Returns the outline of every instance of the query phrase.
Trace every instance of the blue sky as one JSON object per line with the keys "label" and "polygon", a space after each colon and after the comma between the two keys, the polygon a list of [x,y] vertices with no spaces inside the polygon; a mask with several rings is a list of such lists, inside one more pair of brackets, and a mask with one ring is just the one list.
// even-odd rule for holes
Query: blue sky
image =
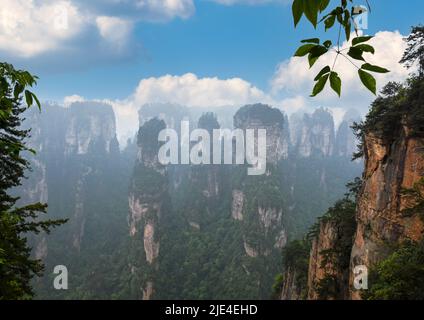
{"label": "blue sky", "polygon": [[[289,0],[92,0],[88,2],[81,0],[2,0],[3,5],[0,11],[4,23],[0,25],[0,53],[3,59],[36,73],[40,78],[37,92],[41,99],[61,101],[67,96],[77,95],[89,99],[108,99],[118,109],[135,108],[162,95],[162,100],[172,100],[173,95],[179,95],[175,102],[197,105],[206,104],[199,98],[191,99],[192,95],[205,96],[205,101],[214,101],[213,105],[250,102],[261,100],[297,110],[301,107],[323,105],[333,109],[351,107],[366,108],[372,98],[369,94],[354,102],[352,96],[357,96],[355,88],[343,99],[336,99],[328,93],[324,98],[311,102],[308,96],[313,84],[310,80],[311,73],[300,62],[289,60],[301,40],[316,35],[312,27],[304,22],[294,30]],[[420,0],[397,1],[393,0],[371,0],[372,11],[369,17],[369,28],[366,33],[375,34],[381,31],[389,31],[393,33],[380,33],[376,42],[382,49],[374,59],[387,61],[388,66],[397,70],[381,81],[402,79],[408,73],[397,69],[397,62],[403,50],[401,38],[409,32],[411,26],[423,22],[424,2]],[[61,12],[60,8],[66,8],[68,28],[58,31],[52,23]],[[333,36],[317,31],[322,38]],[[121,112],[130,118],[129,113],[125,110]],[[166,91],[171,86],[175,92]],[[242,92],[242,97],[237,97],[237,92]],[[166,74],[175,78],[163,78]],[[142,79],[153,79],[141,83]]]}
{"label": "blue sky", "polygon": [[[160,76],[166,74],[180,75],[191,71],[200,77],[218,77],[222,79],[236,77],[242,78],[265,91],[279,61],[289,58],[295,49],[299,40],[313,34],[313,29],[305,24],[294,30],[289,5],[274,3],[259,5],[238,5],[228,6],[208,1],[195,1],[195,13],[187,19],[175,18],[171,20],[158,22],[140,21],[135,27],[133,41],[141,47],[135,56],[108,62],[108,60],[71,69],[65,68],[69,58],[63,60],[64,67],[53,70],[47,66],[48,61],[33,62],[31,58],[17,61],[20,67],[33,69],[41,78],[38,90],[41,98],[59,100],[67,95],[78,94],[88,98],[97,98],[101,97],[113,99],[123,98],[131,93],[141,78]],[[399,30],[403,34],[407,33],[411,25],[423,22],[424,2],[419,0],[410,0],[402,2],[393,0],[377,0],[372,2],[373,9],[369,21],[369,33],[374,33],[380,30]]]}

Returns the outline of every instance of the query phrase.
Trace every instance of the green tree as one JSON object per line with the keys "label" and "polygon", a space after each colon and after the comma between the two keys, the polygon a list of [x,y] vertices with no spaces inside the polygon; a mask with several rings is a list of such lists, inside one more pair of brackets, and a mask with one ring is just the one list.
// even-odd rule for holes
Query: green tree
{"label": "green tree", "polygon": [[369,276],[370,289],[362,294],[362,298],[370,300],[420,300],[424,299],[424,242],[422,241],[419,243],[407,242],[403,244],[387,258],[379,263],[370,270],[370,278]]}
{"label": "green tree", "polygon": [[421,79],[424,75],[424,26],[419,25],[413,27],[410,35],[406,39],[408,46],[400,62],[404,64],[409,68],[413,66],[417,61],[419,70],[418,71],[418,75]]}
{"label": "green tree", "polygon": [[[36,78],[26,71],[16,70],[12,65],[5,63],[0,63],[0,299],[27,299],[33,296],[30,280],[36,275],[40,275],[43,270],[43,262],[31,258],[31,249],[27,242],[26,235],[30,233],[49,232],[52,227],[57,226],[65,222],[64,220],[51,220],[41,221],[37,219],[40,213],[46,213],[47,204],[37,203],[20,207],[16,205],[19,198],[12,195],[10,190],[20,185],[26,170],[30,169],[29,162],[22,157],[25,151],[35,152],[26,147],[25,140],[29,137],[30,131],[21,129],[22,115],[24,111],[35,103],[40,109],[40,104],[37,98],[28,88],[36,84]],[[21,103],[25,98],[26,106]]]}

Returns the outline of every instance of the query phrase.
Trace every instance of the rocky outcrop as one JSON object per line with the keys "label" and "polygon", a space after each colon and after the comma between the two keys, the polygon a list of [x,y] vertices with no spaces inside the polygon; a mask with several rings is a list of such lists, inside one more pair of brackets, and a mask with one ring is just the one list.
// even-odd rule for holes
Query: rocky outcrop
{"label": "rocky outcrop", "polygon": [[[88,187],[97,188],[103,183],[100,172],[107,173],[106,167],[119,158],[119,148],[116,135],[115,117],[111,105],[95,102],[82,102],[73,104],[67,108],[52,104],[45,104],[41,113],[35,109],[28,110],[24,127],[31,128],[28,145],[38,153],[34,156],[29,157],[32,170],[22,186],[22,199],[23,203],[49,202],[49,214],[46,218],[60,217],[69,219],[68,223],[61,227],[62,239],[66,239],[62,246],[69,248],[79,254],[85,233],[87,219],[92,221],[90,217],[91,211],[86,209],[87,203],[91,200],[87,197]],[[34,238],[35,256],[47,258],[50,245],[43,235]]]}
{"label": "rocky outcrop", "polygon": [[166,168],[158,161],[158,151],[160,147],[157,138],[160,131],[166,127],[164,121],[154,118],[144,123],[140,129],[138,135],[138,145],[139,149],[131,183],[129,195],[129,231],[133,244],[133,249],[132,256],[142,257],[142,259],[134,262],[131,268],[135,268],[138,270],[135,276],[141,289],[142,295],[138,298],[147,299],[151,299],[154,294],[154,290],[155,284],[154,280],[156,271],[158,267],[158,259],[160,252],[160,226],[163,208],[168,200],[168,181]]}
{"label": "rocky outcrop", "polygon": [[90,102],[79,102],[71,105],[69,109],[66,109],[67,113],[68,124],[66,128],[65,139],[65,155],[76,154],[80,155],[87,154],[89,147],[97,143],[102,143],[105,149],[108,154],[114,146],[112,145],[117,143],[115,117],[112,108],[104,103]]}
{"label": "rocky outcrop", "polygon": [[[365,138],[365,159],[364,184],[358,201],[357,220],[358,226],[351,255],[351,271],[355,266],[362,265],[370,267],[385,257],[391,250],[392,246],[406,240],[418,241],[423,237],[424,225],[418,214],[408,215],[404,214],[405,209],[411,206],[411,200],[401,192],[406,189],[410,189],[424,177],[424,139],[411,136],[408,127],[404,126],[399,135],[391,141],[381,139],[371,132]],[[360,299],[360,292],[352,290],[351,299]],[[349,282],[353,284],[353,276]]]}
{"label": "rocky outcrop", "polygon": [[[345,299],[347,296],[347,284],[348,280],[347,273],[347,268],[343,268],[340,258],[335,249],[338,246],[341,239],[347,231],[343,229],[339,222],[329,221],[325,221],[320,223],[318,235],[313,240],[310,255],[308,273],[308,294],[307,298],[311,300],[330,299]],[[321,287],[325,293],[319,293]],[[322,288],[323,283],[329,287]],[[334,282],[328,285],[328,281]]]}
{"label": "rocky outcrop", "polygon": [[[394,248],[407,240],[419,242],[423,238],[424,230],[424,222],[420,213],[408,210],[417,205],[415,197],[405,190],[418,190],[421,195],[424,191],[422,186],[424,174],[424,138],[412,134],[407,126],[403,125],[398,134],[382,138],[372,131],[367,132],[364,138],[364,146],[365,166],[362,185],[361,189],[357,195],[356,208],[350,205],[348,200],[340,202],[325,215],[319,222],[316,236],[312,240],[312,246],[309,259],[308,282],[308,299],[361,299],[361,291],[354,289],[355,267],[364,266],[369,270],[392,253]],[[288,277],[284,283],[286,292],[292,290],[291,281]]]}
{"label": "rocky outcrop", "polygon": [[243,219],[243,205],[245,200],[244,199],[244,194],[242,191],[238,190],[233,190],[232,195],[232,211],[231,211],[233,219],[242,221]]}
{"label": "rocky outcrop", "polygon": [[290,123],[291,141],[296,154],[301,157],[306,158],[316,155],[327,157],[333,155],[334,151],[335,137],[334,121],[330,112],[326,109],[320,108],[315,111],[312,115],[308,114],[292,114]]}
{"label": "rocky outcrop", "polygon": [[349,110],[344,116],[341,124],[340,124],[336,134],[335,147],[335,155],[343,157],[351,158],[354,153],[356,152],[357,148],[358,141],[354,134],[354,133],[351,127],[355,122],[359,123],[361,119],[358,113],[354,110]]}
{"label": "rocky outcrop", "polygon": [[156,118],[160,120],[163,120],[167,128],[170,128],[180,131],[180,125],[181,121],[190,119],[190,115],[189,110],[185,107],[180,105],[168,103],[150,103],[142,106],[139,111],[139,125],[142,126],[148,121]]}
{"label": "rocky outcrop", "polygon": [[298,283],[297,276],[298,278],[297,270],[294,268],[288,268],[284,274],[283,279],[284,279],[283,286],[281,291],[281,295],[279,297],[280,300],[302,300],[303,298],[303,292],[301,291],[305,290],[299,286]]}
{"label": "rocky outcrop", "polygon": [[258,253],[259,254],[256,249],[252,246],[251,246],[245,239],[243,243],[246,254],[248,256],[252,258],[254,258],[258,257]]}
{"label": "rocky outcrop", "polygon": [[234,127],[244,130],[249,129],[265,129],[267,141],[267,170],[266,174],[256,177],[246,176],[244,172],[234,184],[232,192],[231,212],[232,218],[239,221],[244,231],[244,246],[246,255],[253,258],[271,256],[285,245],[287,240],[287,234],[284,219],[284,202],[282,198],[282,189],[281,182],[277,177],[279,173],[278,169],[281,163],[288,157],[289,133],[287,118],[278,110],[262,104],[244,106],[234,115]]}
{"label": "rocky outcrop", "polygon": [[266,129],[267,146],[266,148],[267,154],[267,163],[275,165],[282,159],[287,159],[289,150],[290,139],[288,122],[288,118],[280,110],[261,104],[243,106],[234,116],[234,127],[244,130],[249,129]]}

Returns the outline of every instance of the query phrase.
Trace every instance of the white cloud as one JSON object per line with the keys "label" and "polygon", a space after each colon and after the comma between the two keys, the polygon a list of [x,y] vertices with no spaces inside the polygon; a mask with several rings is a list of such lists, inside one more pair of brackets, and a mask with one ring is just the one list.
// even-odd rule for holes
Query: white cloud
{"label": "white cloud", "polygon": [[46,0],[37,2],[30,0],[2,0],[0,11],[0,50],[4,50],[22,57],[29,57],[59,48],[63,45],[64,41],[71,39],[77,35],[82,29],[85,23],[84,18],[77,7],[70,1],[54,1]]}
{"label": "white cloud", "polygon": [[69,107],[72,104],[76,102],[83,102],[85,101],[84,97],[80,96],[75,94],[76,95],[66,96],[64,99],[63,103],[65,107]]}
{"label": "white cloud", "polygon": [[156,0],[135,0],[135,5],[141,12],[148,11],[152,20],[168,20],[177,17],[184,19],[188,18],[194,13],[195,9],[194,5],[193,0],[164,0],[160,1]]}
{"label": "white cloud", "polygon": [[96,24],[99,30],[100,35],[109,43],[120,48],[124,46],[127,42],[130,36],[133,27],[132,22],[116,17],[102,16],[96,17]]}
{"label": "white cloud", "polygon": [[58,52],[70,52],[75,59],[75,53],[83,51],[88,52],[96,50],[99,56],[109,53],[101,50],[102,41],[107,44],[113,44],[113,49],[122,49],[130,37],[133,24],[141,20],[150,21],[168,21],[175,18],[185,19],[191,16],[195,10],[193,0],[89,0],[2,0],[0,8],[0,51],[13,60],[17,58],[26,59],[40,56],[44,54],[49,55]]}
{"label": "white cloud", "polygon": [[243,104],[254,101],[260,101],[267,98],[263,92],[244,80],[237,78],[223,80],[216,78],[199,78],[194,74],[188,73],[181,76],[174,76],[168,75],[157,78],[150,78],[141,80],[134,95],[134,100],[137,104],[141,105],[148,102],[171,102],[179,104],[185,104],[189,106],[206,107],[211,107],[238,104]]}
{"label": "white cloud", "polygon": [[292,0],[211,0],[214,2],[224,5],[228,5],[228,6],[237,4],[246,5],[259,5],[269,3],[281,3],[286,4],[290,2]]}
{"label": "white cloud", "polygon": [[271,97],[245,80],[238,78],[227,79],[211,78],[199,78],[194,74],[189,73],[179,76],[166,75],[161,77],[144,79],[140,81],[135,91],[131,96],[124,100],[106,101],[112,105],[116,114],[117,122],[118,139],[123,142],[137,131],[138,127],[138,111],[141,106],[148,103],[173,103],[191,107],[210,108],[231,105],[241,106],[247,104],[260,102],[273,104]]}
{"label": "white cloud", "polygon": [[[283,62],[278,66],[275,74],[271,82],[272,91],[273,95],[279,95],[287,99],[292,99],[295,97],[303,97],[304,101],[304,107],[311,107],[319,104],[326,107],[347,109],[350,108],[356,108],[364,114],[368,109],[371,102],[375,97],[362,84],[359,79],[356,68],[348,61],[344,57],[339,57],[336,64],[335,69],[339,74],[342,79],[342,98],[338,98],[335,93],[328,88],[323,91],[320,95],[314,98],[308,98],[314,85],[313,77],[326,65],[332,66],[336,53],[323,56],[310,71],[306,57],[302,58],[292,58]],[[370,43],[374,46],[376,51],[375,55],[367,54],[366,58],[371,64],[375,64],[389,69],[391,72],[387,74],[376,74],[379,89],[389,81],[401,81],[405,80],[409,73],[399,62],[406,47],[403,37],[399,32],[382,31],[377,33]],[[360,66],[362,62],[353,60],[354,63]],[[342,47],[348,47],[345,42]]]}

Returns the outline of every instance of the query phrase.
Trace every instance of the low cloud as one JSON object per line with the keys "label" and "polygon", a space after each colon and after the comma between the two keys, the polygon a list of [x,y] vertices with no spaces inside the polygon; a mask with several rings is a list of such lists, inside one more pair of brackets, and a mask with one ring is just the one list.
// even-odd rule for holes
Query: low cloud
{"label": "low cloud", "polygon": [[[148,103],[173,103],[191,107],[206,108],[210,109],[215,107],[230,106],[241,106],[247,104],[260,102],[264,103],[275,104],[271,97],[245,80],[238,78],[224,79],[220,79],[216,77],[210,78],[199,78],[194,74],[188,73],[180,76],[165,75],[161,77],[144,79],[140,81],[133,94],[125,99],[117,100],[98,100],[112,105],[116,115],[117,123],[118,138],[121,143],[125,143],[128,138],[133,137],[138,128],[138,112],[139,108]],[[84,99],[78,95],[74,95],[64,98],[64,105],[69,104],[75,101],[80,101]]]}

